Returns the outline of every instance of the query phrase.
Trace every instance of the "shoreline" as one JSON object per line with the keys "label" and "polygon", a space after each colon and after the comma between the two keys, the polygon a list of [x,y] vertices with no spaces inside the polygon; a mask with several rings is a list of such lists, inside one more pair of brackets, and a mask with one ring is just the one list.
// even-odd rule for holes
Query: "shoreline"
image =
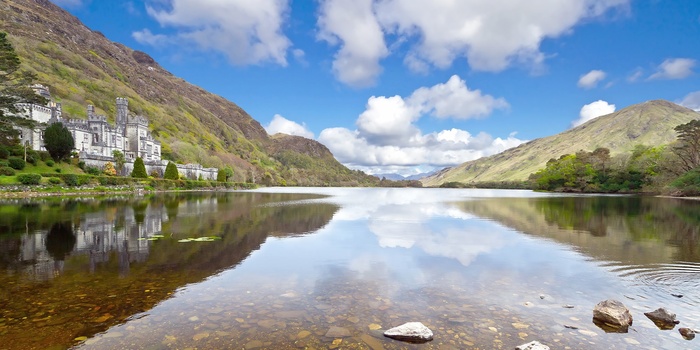
{"label": "shoreline", "polygon": [[193,189],[171,190],[145,190],[142,188],[134,188],[132,189],[123,189],[111,191],[94,191],[93,189],[89,189],[66,192],[46,191],[48,192],[38,191],[6,191],[0,188],[0,200],[7,199],[26,199],[50,197],[59,197],[64,196],[69,197],[92,196],[127,195],[141,195],[161,193],[199,192],[231,192],[240,190],[241,189],[217,188],[205,188]]}

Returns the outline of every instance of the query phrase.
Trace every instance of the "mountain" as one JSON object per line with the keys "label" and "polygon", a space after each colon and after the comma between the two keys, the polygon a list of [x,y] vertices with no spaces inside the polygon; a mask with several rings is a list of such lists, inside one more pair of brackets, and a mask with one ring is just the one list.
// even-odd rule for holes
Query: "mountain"
{"label": "mountain", "polygon": [[385,178],[389,180],[397,181],[406,180],[420,180],[424,178],[432,175],[436,173],[434,172],[429,172],[425,173],[421,173],[408,176],[404,176],[399,174],[394,173],[376,174],[372,175],[380,179]]}
{"label": "mountain", "polygon": [[341,174],[335,169],[324,171],[325,159],[313,164],[314,171],[302,171],[304,177],[295,177],[299,172],[274,158],[273,154],[285,140],[294,140],[295,144],[307,144],[307,148],[301,147],[289,148],[301,156],[310,156],[313,162],[318,159],[302,150],[323,147],[314,140],[288,138],[272,140],[261,125],[236,104],[172,75],[147,54],[111,41],[101,33],[88,28],[75,17],[47,0],[2,0],[0,4],[0,30],[5,31],[22,61],[23,68],[38,74],[37,82],[49,87],[55,100],[61,103],[64,115],[73,118],[87,118],[86,104],[95,105],[96,113],[105,115],[114,123],[116,97],[128,97],[130,112],[144,116],[149,120],[152,133],[163,144],[162,153],[164,158],[185,162],[195,162],[211,167],[233,166],[235,181],[250,180],[251,175],[257,181],[268,181],[272,184],[317,181],[312,184],[342,184],[351,172],[351,182],[365,183],[371,178],[345,168]]}
{"label": "mountain", "polygon": [[596,118],[579,126],[556,135],[533,140],[495,155],[467,162],[454,167],[445,169],[421,181],[427,186],[436,186],[448,182],[514,181],[526,180],[533,173],[546,166],[547,161],[565,154],[572,154],[580,150],[592,151],[599,147],[609,148],[612,155],[630,151],[637,145],[658,145],[667,144],[674,141],[677,135],[673,128],[678,125],[700,118],[700,113],[664,100],[654,100],[628,107],[617,112]]}

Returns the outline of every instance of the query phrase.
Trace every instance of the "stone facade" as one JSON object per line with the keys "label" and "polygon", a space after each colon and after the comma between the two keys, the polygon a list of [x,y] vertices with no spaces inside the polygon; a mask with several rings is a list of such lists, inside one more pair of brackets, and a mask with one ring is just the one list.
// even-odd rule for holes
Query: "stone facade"
{"label": "stone facade", "polygon": [[[20,136],[21,142],[38,151],[45,151],[43,139],[43,132],[48,125],[58,122],[64,124],[71,133],[74,139],[74,150],[79,154],[79,158],[88,165],[102,169],[108,161],[114,163],[113,151],[117,150],[125,154],[126,162],[123,170],[125,175],[132,171],[134,162],[137,157],[141,157],[149,174],[154,171],[162,176],[168,163],[161,159],[161,143],[154,138],[148,129],[148,121],[145,117],[128,114],[128,100],[124,98],[116,98],[116,116],[114,125],[109,123],[106,116],[96,114],[94,106],[87,105],[87,120],[64,118],[60,104],[53,102],[48,88],[38,84],[31,87],[38,94],[50,100],[49,104],[45,106],[33,104],[16,104],[21,115],[36,122],[35,128],[21,128]],[[183,176],[189,179],[217,180],[218,168],[205,168],[198,164],[177,164],[178,171]]]}

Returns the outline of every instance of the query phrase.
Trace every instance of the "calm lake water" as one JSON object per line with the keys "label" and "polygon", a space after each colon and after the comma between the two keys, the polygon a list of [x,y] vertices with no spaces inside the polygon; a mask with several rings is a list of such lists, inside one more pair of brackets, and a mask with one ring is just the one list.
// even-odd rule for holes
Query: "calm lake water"
{"label": "calm lake water", "polygon": [[[168,194],[142,197],[60,198],[0,202],[0,349],[329,349],[508,349],[536,339],[556,349],[700,349],[700,339],[685,341],[676,330],[660,330],[642,314],[663,306],[678,315],[681,327],[700,328],[700,202],[647,197],[546,195],[525,191],[437,189],[370,189],[274,188],[249,192]],[[628,334],[608,334],[591,323],[593,305],[607,298],[621,300],[631,311],[635,321]],[[407,344],[382,337],[381,331],[411,321],[421,321],[433,330],[436,339],[426,344]]]}

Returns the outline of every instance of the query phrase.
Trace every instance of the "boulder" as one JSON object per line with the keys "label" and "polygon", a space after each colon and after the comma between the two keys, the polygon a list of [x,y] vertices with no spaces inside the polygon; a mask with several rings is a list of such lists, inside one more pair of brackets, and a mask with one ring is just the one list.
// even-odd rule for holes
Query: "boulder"
{"label": "boulder", "polygon": [[433,339],[433,332],[427,327],[420,322],[409,322],[390,329],[384,332],[384,336],[387,337],[398,340],[416,343],[422,343],[427,342]]}
{"label": "boulder", "polygon": [[695,338],[695,331],[689,328],[679,328],[679,332],[683,338],[687,340],[691,340]]}
{"label": "boulder", "polygon": [[537,341],[533,341],[528,343],[520,345],[515,348],[515,350],[550,350],[550,347],[543,344]]}
{"label": "boulder", "polygon": [[654,322],[654,323],[659,329],[666,330],[670,330],[674,328],[676,324],[680,324],[680,321],[676,320],[676,314],[670,312],[664,308],[660,308],[654,311],[644,313],[644,315]]}
{"label": "boulder", "polygon": [[602,301],[595,306],[593,312],[593,322],[602,329],[607,332],[611,332],[626,333],[630,325],[632,325],[633,319],[628,309],[620,301],[608,299],[608,300]]}

